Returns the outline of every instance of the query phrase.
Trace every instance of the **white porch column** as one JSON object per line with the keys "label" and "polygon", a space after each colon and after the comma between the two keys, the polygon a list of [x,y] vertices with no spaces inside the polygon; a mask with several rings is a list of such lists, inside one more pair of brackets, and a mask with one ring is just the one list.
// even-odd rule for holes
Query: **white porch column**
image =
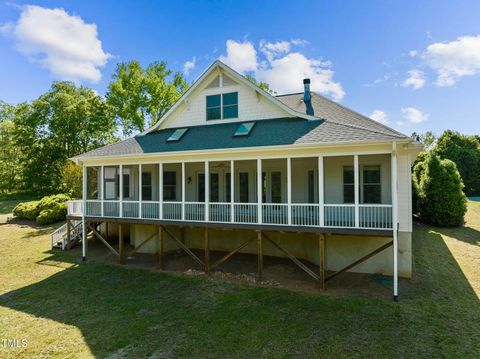
{"label": "white porch column", "polygon": [[230,210],[231,222],[234,222],[234,186],[235,180],[234,182],[235,175],[234,164],[234,160],[232,160],[230,161],[231,167],[230,165],[231,170],[230,171],[230,202],[231,202],[230,206]]}
{"label": "white porch column", "polygon": [[209,162],[207,161],[206,160],[204,164],[205,168],[205,217],[205,221],[208,222],[209,220],[209,213],[210,193],[210,179],[209,166]]}
{"label": "white porch column", "polygon": [[123,194],[124,189],[123,188],[124,184],[123,182],[124,178],[123,173],[123,166],[121,163],[119,166],[119,217],[123,217],[123,198],[124,192]]}
{"label": "white porch column", "polygon": [[182,216],[182,220],[185,220],[185,162],[183,162],[181,163],[182,171],[181,179],[182,183],[181,186],[182,196],[181,200],[182,200],[181,204]]}
{"label": "white porch column", "polygon": [[139,207],[138,211],[139,215],[139,218],[142,218],[142,164],[139,164],[139,201],[138,205]]}
{"label": "white porch column", "polygon": [[324,213],[324,158],[321,154],[318,158],[318,188],[319,210],[319,221],[320,227],[324,227],[325,226]]}
{"label": "white porch column", "polygon": [[359,219],[359,164],[358,155],[354,155],[354,194],[355,214],[355,227],[359,227],[360,222]]}
{"label": "white porch column", "polygon": [[101,216],[104,217],[104,177],[104,167],[102,164],[101,168],[100,179],[100,185],[99,192],[101,203]]}
{"label": "white porch column", "polygon": [[87,168],[84,164],[83,167],[83,173],[82,194],[83,205],[82,216],[82,261],[86,261],[87,253],[87,230],[85,216],[86,218],[86,213],[87,207],[86,209],[87,189]]}
{"label": "white porch column", "polygon": [[159,163],[159,219],[163,219],[163,163]]}
{"label": "white porch column", "polygon": [[291,159],[289,156],[287,159],[287,200],[288,220],[288,225],[291,225],[292,223],[292,188],[291,163]]}
{"label": "white porch column", "polygon": [[398,301],[398,197],[397,174],[397,157],[396,142],[393,142],[392,147],[391,160],[392,194],[392,213],[393,247],[393,295],[394,301]]}
{"label": "white porch column", "polygon": [[262,183],[263,178],[262,169],[262,161],[261,159],[257,159],[257,209],[257,215],[258,217],[256,222],[260,224],[263,223],[262,212],[262,194],[263,196]]}

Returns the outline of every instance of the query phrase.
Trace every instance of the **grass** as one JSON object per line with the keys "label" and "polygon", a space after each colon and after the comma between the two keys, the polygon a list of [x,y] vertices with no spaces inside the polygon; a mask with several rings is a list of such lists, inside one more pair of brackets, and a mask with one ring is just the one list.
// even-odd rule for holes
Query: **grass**
{"label": "grass", "polygon": [[8,349],[0,347],[0,357],[107,357],[111,358],[134,357],[199,357],[203,358],[246,357],[323,357],[394,358],[444,357],[479,358],[480,348],[480,202],[470,202],[467,226],[455,229],[442,229],[415,224],[413,245],[415,270],[413,280],[401,282],[399,303],[373,297],[308,295],[275,288],[253,287],[245,284],[193,277],[182,277],[113,265],[91,264],[77,264],[78,254],[70,252],[49,252],[49,235],[51,227],[32,228],[9,225],[0,226],[0,338],[28,339],[27,348]]}

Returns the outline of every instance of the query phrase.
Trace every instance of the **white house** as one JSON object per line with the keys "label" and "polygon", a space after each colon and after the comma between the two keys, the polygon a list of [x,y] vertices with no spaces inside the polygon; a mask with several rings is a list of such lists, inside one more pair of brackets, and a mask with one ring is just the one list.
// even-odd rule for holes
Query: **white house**
{"label": "white house", "polygon": [[[310,80],[304,79],[305,92],[275,96],[264,91],[221,62],[217,60],[156,124],[141,135],[79,155],[74,161],[83,166],[84,200],[69,203],[68,232],[72,231],[71,221],[81,219],[84,239],[90,231],[124,262],[127,244],[136,252],[158,253],[162,265],[165,250],[183,248],[208,273],[236,252],[258,253],[259,277],[262,273],[263,255],[288,257],[324,286],[326,281],[345,271],[393,275],[393,296],[397,298],[398,276],[410,277],[412,268],[411,237],[412,229],[411,164],[421,147],[407,136],[310,91]],[[227,252],[222,261],[210,264],[209,250]],[[320,271],[313,271],[298,258],[317,264]],[[205,258],[199,258],[189,249],[204,249]],[[116,243],[104,239],[108,229],[108,235],[119,235]],[[83,240],[83,258],[88,256],[87,240]],[[122,243],[124,236],[129,238],[129,244]]]}

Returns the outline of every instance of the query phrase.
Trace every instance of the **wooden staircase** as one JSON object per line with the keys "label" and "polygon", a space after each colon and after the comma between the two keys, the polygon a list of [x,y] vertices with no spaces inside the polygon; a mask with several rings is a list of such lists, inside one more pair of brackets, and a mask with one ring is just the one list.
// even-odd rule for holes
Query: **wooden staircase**
{"label": "wooden staircase", "polygon": [[[81,242],[82,238],[82,234],[83,230],[82,221],[78,220],[73,220],[70,222],[70,229],[67,223],[64,224],[51,233],[51,237],[52,249],[57,249],[64,250],[72,248]],[[70,230],[70,237],[68,233],[69,228]]]}

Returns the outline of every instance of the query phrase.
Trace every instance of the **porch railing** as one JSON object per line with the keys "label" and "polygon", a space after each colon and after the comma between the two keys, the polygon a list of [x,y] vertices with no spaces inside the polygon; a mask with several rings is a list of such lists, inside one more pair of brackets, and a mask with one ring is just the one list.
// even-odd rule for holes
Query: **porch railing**
{"label": "porch railing", "polygon": [[[259,222],[258,203],[234,203],[216,202],[208,204],[209,214],[209,222],[228,223],[255,224],[305,226],[319,227],[323,216],[324,227],[348,228],[392,229],[392,204],[358,204],[358,226],[356,226],[356,206],[352,204],[315,204],[293,203],[289,205],[285,203],[262,203],[262,216]],[[86,215],[90,217],[101,217],[103,212],[103,217],[116,217],[183,221],[206,221],[206,204],[202,202],[189,202],[171,201],[162,203],[158,201],[123,201],[121,206],[119,200],[86,200]],[[81,216],[83,209],[83,201],[70,201],[68,205],[68,214],[72,216]],[[123,210],[120,215],[120,206]]]}

